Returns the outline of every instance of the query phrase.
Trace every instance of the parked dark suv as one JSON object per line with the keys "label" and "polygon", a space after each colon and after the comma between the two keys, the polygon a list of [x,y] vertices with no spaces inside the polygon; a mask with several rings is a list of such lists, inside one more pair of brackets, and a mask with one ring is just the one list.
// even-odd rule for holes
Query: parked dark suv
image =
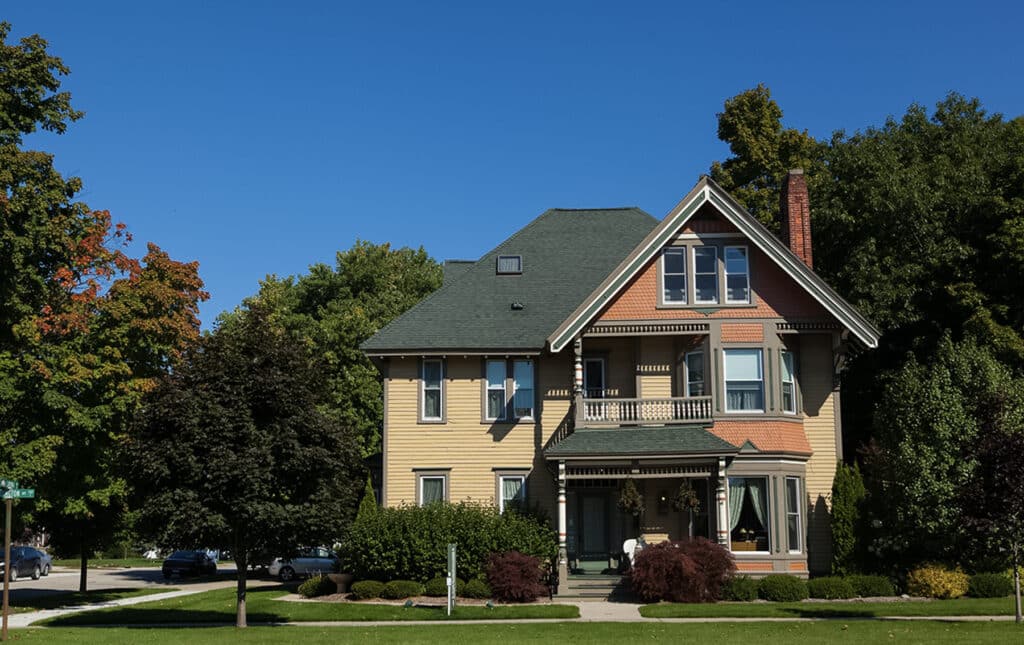
{"label": "parked dark suv", "polygon": [[[16,546],[11,548],[11,557],[12,565],[10,575],[10,581],[12,582],[23,576],[31,576],[33,580],[38,580],[43,574],[43,554],[39,551],[31,547],[22,547]],[[3,549],[0,549],[0,579],[2,579],[3,573],[5,566]]]}
{"label": "parked dark suv", "polygon": [[170,578],[174,575],[187,576],[210,575],[216,573],[217,567],[216,562],[204,551],[176,551],[162,563],[163,578]]}

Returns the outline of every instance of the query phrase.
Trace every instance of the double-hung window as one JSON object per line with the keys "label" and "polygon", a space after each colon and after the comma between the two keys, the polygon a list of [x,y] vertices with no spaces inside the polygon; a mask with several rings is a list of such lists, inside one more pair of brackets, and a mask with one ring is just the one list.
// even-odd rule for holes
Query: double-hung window
{"label": "double-hung window", "polygon": [[723,349],[725,359],[724,363],[726,395],[726,412],[764,412],[763,358],[762,349]]}
{"label": "double-hung window", "polygon": [[418,479],[418,501],[420,506],[425,506],[432,503],[446,500],[447,477],[442,474],[432,474],[428,475],[421,475]]}
{"label": "double-hung window", "polygon": [[443,421],[443,361],[439,359],[424,359],[422,363],[421,384],[421,419],[425,421]]}
{"label": "double-hung window", "polygon": [[514,383],[513,406],[515,418],[532,418],[534,414],[534,365],[532,360],[514,360],[513,365],[513,377]]}
{"label": "double-hung window", "polygon": [[502,420],[506,418],[507,403],[506,392],[506,360],[487,360],[486,366],[487,389],[486,394],[486,420]]}
{"label": "double-hung window", "polygon": [[700,304],[711,304],[719,302],[718,290],[717,255],[717,247],[713,246],[694,247],[694,285],[695,297],[694,302]]}
{"label": "double-hung window", "polygon": [[747,247],[739,246],[733,246],[724,248],[726,293],[726,303],[750,303],[748,252]]}
{"label": "double-hung window", "polygon": [[785,481],[786,491],[786,510],[788,549],[791,553],[800,552],[802,548],[801,539],[802,535],[800,479],[796,477],[786,477]]}
{"label": "double-hung window", "polygon": [[525,507],[525,475],[501,475],[499,478],[499,512],[504,512],[509,509],[519,510]]}
{"label": "double-hung window", "polygon": [[683,304],[687,303],[686,284],[686,247],[677,247],[664,249],[662,257],[662,278],[663,284],[662,303]]}
{"label": "double-hung window", "polygon": [[686,395],[690,397],[704,396],[706,393],[705,382],[704,356],[703,352],[690,352],[685,356],[686,372]]}
{"label": "double-hung window", "polygon": [[795,381],[794,378],[794,357],[793,353],[786,351],[781,352],[782,408],[784,413],[795,414],[796,410]]}

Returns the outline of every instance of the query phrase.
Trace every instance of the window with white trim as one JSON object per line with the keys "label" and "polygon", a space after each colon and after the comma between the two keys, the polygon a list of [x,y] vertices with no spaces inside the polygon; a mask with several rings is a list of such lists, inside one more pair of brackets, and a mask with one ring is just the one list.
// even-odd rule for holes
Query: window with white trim
{"label": "window with white trim", "polygon": [[447,500],[447,475],[441,474],[426,474],[418,476],[418,505],[423,506],[440,501],[442,502]]}
{"label": "window with white trim", "polygon": [[750,303],[748,248],[744,246],[728,246],[724,248],[726,295],[726,303],[735,304]]}
{"label": "window with white trim", "polygon": [[686,373],[686,396],[693,397],[706,395],[705,380],[704,355],[702,351],[693,352],[687,353],[685,357]]}
{"label": "window with white trim", "polygon": [[584,379],[583,385],[586,398],[604,398],[606,394],[605,377],[605,359],[600,357],[594,358],[589,357],[583,359]]}
{"label": "window with white trim", "polygon": [[513,410],[516,418],[532,418],[534,414],[534,365],[532,360],[514,360],[513,365]]}
{"label": "window with white trim", "polygon": [[504,512],[508,509],[519,510],[525,508],[525,503],[526,499],[525,494],[525,475],[500,475],[498,484],[499,486],[499,512]]}
{"label": "window with white trim", "polygon": [[796,401],[794,371],[794,354],[788,351],[781,351],[781,367],[782,409],[784,413],[796,414]]}
{"label": "window with white trim", "polygon": [[422,363],[421,384],[421,398],[422,402],[421,413],[421,419],[431,421],[443,421],[443,361],[439,359],[423,359]]}
{"label": "window with white trim", "polygon": [[786,512],[788,547],[789,552],[794,553],[802,552],[802,529],[800,483],[800,479],[796,477],[785,477],[786,493]]}
{"label": "window with white trim", "polygon": [[726,396],[726,412],[764,412],[763,356],[762,349],[724,349],[724,373]]}
{"label": "window with white trim", "polygon": [[719,302],[718,285],[717,247],[713,246],[694,247],[694,302],[700,304],[713,304]]}
{"label": "window with white trim", "polygon": [[728,477],[728,501],[731,548],[732,552],[770,552],[770,538],[771,510],[769,506],[768,478],[760,476],[752,477]]}
{"label": "window with white trim", "polygon": [[662,303],[683,304],[687,303],[686,284],[686,247],[676,247],[664,249],[662,256]]}
{"label": "window with white trim", "polygon": [[506,392],[506,379],[507,375],[506,360],[486,360],[486,369],[487,388],[486,395],[486,420],[502,420],[506,418],[507,403]]}

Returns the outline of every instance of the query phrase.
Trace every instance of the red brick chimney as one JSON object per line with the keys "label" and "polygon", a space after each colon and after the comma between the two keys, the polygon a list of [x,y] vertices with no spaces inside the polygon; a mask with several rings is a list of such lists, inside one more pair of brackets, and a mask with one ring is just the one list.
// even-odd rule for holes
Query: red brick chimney
{"label": "red brick chimney", "polygon": [[780,195],[780,211],[782,230],[782,240],[808,267],[813,269],[812,244],[810,221],[809,195],[803,169],[792,169],[788,173],[783,183]]}

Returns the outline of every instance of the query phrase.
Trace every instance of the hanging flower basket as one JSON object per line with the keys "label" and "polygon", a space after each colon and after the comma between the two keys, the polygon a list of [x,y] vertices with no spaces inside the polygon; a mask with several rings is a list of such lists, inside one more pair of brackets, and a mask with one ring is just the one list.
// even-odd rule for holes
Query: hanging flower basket
{"label": "hanging flower basket", "polygon": [[618,502],[618,508],[623,511],[637,517],[643,514],[645,507],[643,495],[639,491],[632,479],[626,479],[621,487]]}
{"label": "hanging flower basket", "polygon": [[688,481],[684,481],[680,486],[675,495],[672,501],[672,505],[675,510],[682,512],[687,511],[698,512],[701,504],[700,499],[697,493]]}

